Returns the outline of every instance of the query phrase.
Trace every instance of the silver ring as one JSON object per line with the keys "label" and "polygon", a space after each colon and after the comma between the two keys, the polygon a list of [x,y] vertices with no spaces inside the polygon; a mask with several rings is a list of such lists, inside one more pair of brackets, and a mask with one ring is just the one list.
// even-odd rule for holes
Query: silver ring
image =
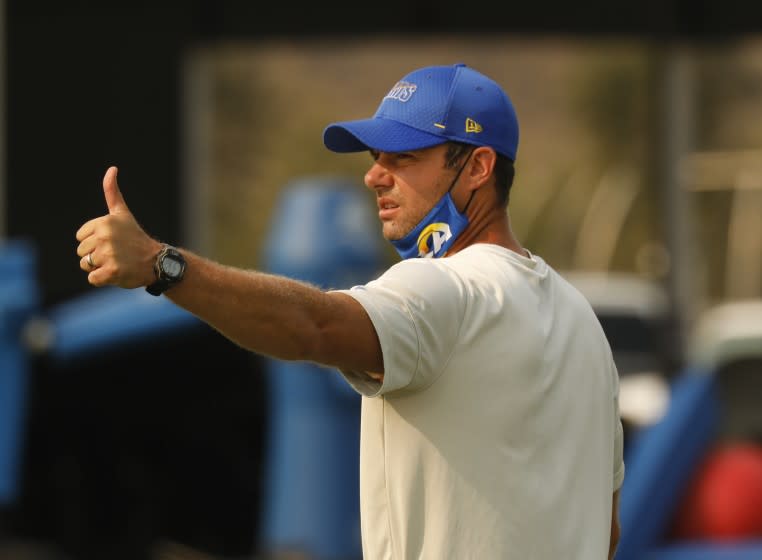
{"label": "silver ring", "polygon": [[89,252],[86,258],[87,264],[88,264],[90,268],[97,268],[95,264],[92,259],[92,251],[90,254]]}

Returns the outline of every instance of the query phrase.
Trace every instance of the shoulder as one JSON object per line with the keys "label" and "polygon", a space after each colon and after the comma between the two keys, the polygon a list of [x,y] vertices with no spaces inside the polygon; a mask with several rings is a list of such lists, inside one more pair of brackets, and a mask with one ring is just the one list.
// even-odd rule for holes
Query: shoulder
{"label": "shoulder", "polygon": [[453,294],[466,296],[471,292],[500,287],[504,288],[517,282],[524,282],[528,277],[533,281],[541,281],[553,273],[549,266],[540,258],[534,255],[527,257],[499,246],[486,244],[475,244],[464,249],[454,255],[438,259],[428,259],[420,258],[403,260],[393,265],[378,278],[361,287],[370,291],[383,290],[390,290],[402,295],[408,295],[418,298],[428,299],[446,297],[452,298]]}
{"label": "shoulder", "polygon": [[451,257],[444,259],[461,277],[473,282],[480,282],[495,283],[505,286],[511,285],[517,282],[542,282],[552,276],[553,271],[541,257],[532,254],[524,255],[499,245],[481,243],[469,246]]}
{"label": "shoulder", "polygon": [[390,267],[379,277],[361,286],[357,286],[350,291],[360,299],[366,299],[377,304],[397,305],[414,313],[418,310],[427,314],[435,309],[442,311],[460,306],[467,293],[467,282],[460,271],[446,262],[449,259],[424,259],[420,258],[401,261]]}
{"label": "shoulder", "polygon": [[462,270],[451,258],[438,259],[417,258],[400,261],[392,266],[378,278],[367,285],[396,285],[402,288],[407,287],[414,289],[420,286],[429,286],[433,283],[448,285],[459,283]]}

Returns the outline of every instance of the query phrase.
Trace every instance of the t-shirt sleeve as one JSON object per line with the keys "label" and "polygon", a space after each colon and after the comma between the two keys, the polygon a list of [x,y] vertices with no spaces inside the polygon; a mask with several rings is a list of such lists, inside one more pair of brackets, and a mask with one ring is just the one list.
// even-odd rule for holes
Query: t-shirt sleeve
{"label": "t-shirt sleeve", "polygon": [[384,366],[383,384],[362,372],[341,370],[342,374],[357,391],[366,396],[377,396],[395,391],[411,391],[423,389],[433,383],[444,368],[455,347],[465,308],[464,292],[457,276],[446,266],[428,259],[414,259],[396,264],[378,279],[363,285],[340,291],[354,298],[363,306],[375,328],[381,347]]}

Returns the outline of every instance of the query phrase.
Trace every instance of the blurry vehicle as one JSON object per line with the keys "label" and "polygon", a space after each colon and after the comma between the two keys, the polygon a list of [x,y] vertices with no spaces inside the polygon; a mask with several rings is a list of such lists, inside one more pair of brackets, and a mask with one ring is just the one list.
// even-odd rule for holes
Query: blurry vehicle
{"label": "blurry vehicle", "polygon": [[[720,304],[709,309],[701,316],[692,339],[689,357],[692,363],[714,372],[720,413],[714,441],[698,466],[676,512],[670,536],[674,540],[736,542],[762,539],[762,364],[762,300],[743,300]],[[762,547],[756,550],[762,558]]]}
{"label": "blurry vehicle", "polygon": [[631,444],[621,502],[622,538],[617,555],[617,560],[638,560],[646,557],[652,560],[746,560],[762,558],[762,411],[759,405],[762,386],[762,299],[717,304],[700,314],[686,349],[686,366],[671,380],[669,405],[662,419],[640,433]]}
{"label": "blurry vehicle", "polygon": [[688,352],[690,362],[716,372],[719,396],[722,407],[722,421],[719,427],[718,440],[753,440],[762,443],[762,299],[749,299],[722,303],[710,308],[700,317],[695,329]]}

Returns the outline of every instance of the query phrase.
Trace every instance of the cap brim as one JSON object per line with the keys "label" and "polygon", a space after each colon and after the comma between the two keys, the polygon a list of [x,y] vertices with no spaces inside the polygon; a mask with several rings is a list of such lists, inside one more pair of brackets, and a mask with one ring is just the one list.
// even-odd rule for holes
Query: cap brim
{"label": "cap brim", "polygon": [[421,149],[441,144],[447,141],[445,137],[425,132],[393,120],[381,118],[367,119],[334,123],[326,127],[323,134],[323,140],[326,147],[332,151],[342,153],[366,151],[371,149],[386,152],[401,152]]}

